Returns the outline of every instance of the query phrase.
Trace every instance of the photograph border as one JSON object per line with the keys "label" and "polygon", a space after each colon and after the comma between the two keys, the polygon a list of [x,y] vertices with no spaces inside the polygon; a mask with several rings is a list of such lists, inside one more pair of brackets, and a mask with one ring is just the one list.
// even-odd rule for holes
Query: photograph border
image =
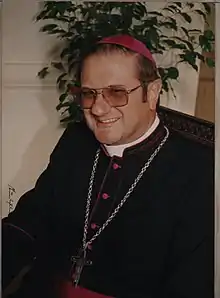
{"label": "photograph border", "polygon": [[[215,55],[216,59],[215,76],[216,80],[215,89],[215,124],[210,122],[195,118],[182,113],[165,108],[161,108],[159,112],[165,124],[173,129],[181,132],[190,137],[198,139],[198,141],[210,146],[215,146],[215,296],[216,298],[220,297],[220,226],[220,207],[219,209],[220,201],[220,170],[219,172],[220,164],[220,83],[218,83],[217,78],[220,78],[220,35],[216,35],[216,48]],[[0,67],[0,87],[2,84],[2,1],[0,0],[0,52],[1,56]],[[220,28],[220,5],[219,1],[207,1],[205,2],[215,3],[215,20],[216,28]],[[2,144],[2,125],[1,125],[0,138],[1,143],[0,152],[1,156],[0,183],[1,192],[0,197],[2,203],[2,189],[1,185],[2,181],[2,156],[1,152]],[[0,109],[1,113],[1,124],[2,124],[2,87],[1,89]],[[201,1],[191,1],[194,2],[203,2]],[[183,3],[187,1],[179,1]],[[195,135],[199,134],[199,138]],[[0,272],[0,280],[1,278],[1,270]],[[1,247],[0,252],[1,254]]]}
{"label": "photograph border", "polygon": [[[215,87],[215,298],[220,298],[220,231],[219,233],[220,227],[220,219],[219,221],[220,213],[220,207],[219,209],[220,201],[220,170],[219,172],[220,164],[220,85],[217,80],[220,76],[220,38],[219,34],[216,34],[215,51],[216,62],[215,73],[216,82]],[[215,1],[215,28],[220,28],[220,3]]]}

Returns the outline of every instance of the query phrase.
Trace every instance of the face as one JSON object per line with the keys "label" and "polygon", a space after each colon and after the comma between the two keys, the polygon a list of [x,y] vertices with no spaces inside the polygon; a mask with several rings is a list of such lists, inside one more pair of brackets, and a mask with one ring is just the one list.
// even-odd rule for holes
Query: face
{"label": "face", "polygon": [[[105,99],[102,94],[98,94],[96,100],[91,109],[84,109],[84,115],[88,126],[93,132],[98,141],[101,143],[109,145],[119,145],[129,143],[137,139],[146,132],[151,125],[155,118],[157,100],[160,92],[161,84],[159,80],[149,83],[145,101],[143,100],[144,96],[142,87],[137,89],[128,95],[128,104],[122,107],[111,107]],[[89,57],[84,61],[84,65],[81,76],[81,86],[86,88],[97,89],[112,86],[120,86],[128,89],[132,89],[140,85],[140,82],[137,77],[136,64],[136,60],[134,56],[122,54],[123,53],[110,53],[108,54],[96,54]]]}

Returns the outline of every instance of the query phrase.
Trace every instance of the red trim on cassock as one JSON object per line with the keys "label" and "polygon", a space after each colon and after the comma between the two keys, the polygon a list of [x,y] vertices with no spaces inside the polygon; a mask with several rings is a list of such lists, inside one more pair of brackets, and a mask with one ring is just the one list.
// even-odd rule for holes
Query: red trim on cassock
{"label": "red trim on cassock", "polygon": [[71,283],[72,282],[63,282],[61,285],[60,289],[60,293],[59,298],[114,298],[109,296],[108,296],[91,291],[84,288],[78,287],[74,288]]}

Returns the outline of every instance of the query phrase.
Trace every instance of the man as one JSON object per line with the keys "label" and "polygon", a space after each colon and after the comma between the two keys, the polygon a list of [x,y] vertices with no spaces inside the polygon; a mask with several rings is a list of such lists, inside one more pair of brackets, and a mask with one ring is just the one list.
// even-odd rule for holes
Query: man
{"label": "man", "polygon": [[128,35],[119,35],[103,39],[85,54],[79,69],[80,87],[75,94],[83,110],[86,123],[69,125],[52,153],[48,167],[39,178],[34,189],[24,194],[11,214],[3,220],[3,286],[6,287],[11,279],[26,265],[34,260],[32,267],[15,297],[36,297],[87,298],[91,297],[174,298],[213,298],[213,175],[214,169],[212,151],[164,127],[156,112],[157,103],[161,89],[161,84],[154,59],[144,44]]}

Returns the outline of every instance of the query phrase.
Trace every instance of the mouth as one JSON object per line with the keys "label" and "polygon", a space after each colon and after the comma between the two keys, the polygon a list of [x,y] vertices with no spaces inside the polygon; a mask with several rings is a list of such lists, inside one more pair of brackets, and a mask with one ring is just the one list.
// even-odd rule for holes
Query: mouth
{"label": "mouth", "polygon": [[105,126],[109,126],[113,124],[119,120],[119,118],[112,118],[108,119],[102,119],[104,120],[98,119],[96,120],[98,124],[98,125]]}

